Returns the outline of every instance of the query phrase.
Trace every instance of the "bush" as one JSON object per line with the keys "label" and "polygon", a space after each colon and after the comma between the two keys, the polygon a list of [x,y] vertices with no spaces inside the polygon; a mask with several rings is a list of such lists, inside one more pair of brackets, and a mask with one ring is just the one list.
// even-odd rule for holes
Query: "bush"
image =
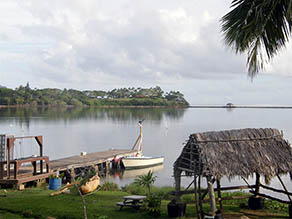
{"label": "bush", "polygon": [[155,192],[148,194],[148,195],[146,199],[146,207],[145,205],[146,210],[150,216],[157,217],[161,216],[160,215],[161,207],[161,202],[162,198],[160,193]]}
{"label": "bush", "polygon": [[104,182],[101,186],[101,190],[106,191],[118,191],[119,189],[117,184],[112,182]]}
{"label": "bush", "polygon": [[126,186],[122,187],[122,191],[126,192],[130,194],[137,195],[146,195],[147,193],[146,188],[140,186],[134,183],[133,183],[129,185],[124,185]]}
{"label": "bush", "polygon": [[182,202],[189,203],[193,202],[195,199],[195,198],[194,194],[189,194],[181,196],[181,198]]}
{"label": "bush", "polygon": [[266,200],[265,203],[265,208],[273,211],[274,212],[279,212],[284,211],[288,212],[288,206],[286,204],[280,203],[276,201],[268,200]]}
{"label": "bush", "polygon": [[153,192],[156,192],[160,194],[163,200],[171,200],[173,199],[173,195],[170,194],[170,192],[174,190],[174,188],[170,186],[156,187],[155,185],[152,189]]}

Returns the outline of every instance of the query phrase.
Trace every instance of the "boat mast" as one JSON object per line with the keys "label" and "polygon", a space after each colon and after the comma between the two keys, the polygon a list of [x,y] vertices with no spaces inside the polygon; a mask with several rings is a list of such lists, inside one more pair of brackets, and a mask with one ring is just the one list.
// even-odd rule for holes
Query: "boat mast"
{"label": "boat mast", "polygon": [[139,136],[138,137],[136,141],[131,150],[134,150],[139,140],[138,152],[142,152],[142,144],[143,140],[142,127],[142,123],[144,120],[145,119],[141,120],[138,122],[140,130]]}
{"label": "boat mast", "polygon": [[139,121],[140,133],[139,137],[140,135],[140,140],[138,149],[139,150],[137,151],[142,153],[142,144],[143,140],[142,127],[142,121]]}

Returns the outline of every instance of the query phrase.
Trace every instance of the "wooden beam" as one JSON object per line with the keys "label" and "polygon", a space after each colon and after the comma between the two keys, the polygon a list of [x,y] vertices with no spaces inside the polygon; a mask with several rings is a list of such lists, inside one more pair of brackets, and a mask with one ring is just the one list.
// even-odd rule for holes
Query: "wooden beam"
{"label": "wooden beam", "polygon": [[[195,181],[197,176],[194,176],[194,179],[188,186],[184,191],[187,191]],[[195,189],[195,191],[196,191],[196,190]]]}
{"label": "wooden beam", "polygon": [[289,193],[287,189],[279,175],[277,175],[277,179],[278,178],[286,193],[290,202],[292,202],[290,195],[287,193]]}
{"label": "wooden beam", "polygon": [[[246,195],[248,196],[237,196],[223,197],[221,199],[222,201],[233,200],[238,200],[247,199],[252,196],[250,195]],[[201,202],[205,203],[209,202],[209,199],[206,199]],[[216,197],[216,202],[220,202],[221,201],[217,198]]]}
{"label": "wooden beam", "polygon": [[[241,177],[245,182],[248,186],[250,186],[251,189],[253,190],[253,189],[245,178],[241,176]],[[255,187],[254,186],[254,188],[255,188]]]}
{"label": "wooden beam", "polygon": [[280,193],[282,193],[288,195],[292,195],[292,193],[288,192],[278,189],[276,189],[271,187],[265,186],[267,185],[260,184],[261,187],[265,189]]}
{"label": "wooden beam", "polygon": [[[246,185],[242,186],[236,186],[226,187],[222,187],[220,188],[222,192],[223,191],[233,190],[240,189],[250,189],[255,188],[255,185],[247,186],[249,185]],[[194,193],[194,190],[189,190],[185,191],[181,191],[180,193],[181,195]],[[200,191],[207,192],[209,191],[205,189],[204,189]],[[214,191],[217,191],[217,188],[214,188]],[[173,190],[170,194],[174,194]]]}
{"label": "wooden beam", "polygon": [[[273,200],[286,204],[290,204],[288,205],[292,204],[292,202],[288,201],[286,201],[273,197],[262,193],[258,193],[259,196],[267,198]],[[255,194],[255,192],[254,191],[250,191],[250,193]]]}
{"label": "wooden beam", "polygon": [[178,167],[177,168],[183,171],[191,172],[192,173],[196,173],[194,172],[196,171],[192,170],[186,168]]}
{"label": "wooden beam", "polygon": [[38,136],[28,136],[14,137],[8,137],[10,136],[6,137],[12,139],[12,138],[15,139],[20,139],[33,138],[34,138]]}

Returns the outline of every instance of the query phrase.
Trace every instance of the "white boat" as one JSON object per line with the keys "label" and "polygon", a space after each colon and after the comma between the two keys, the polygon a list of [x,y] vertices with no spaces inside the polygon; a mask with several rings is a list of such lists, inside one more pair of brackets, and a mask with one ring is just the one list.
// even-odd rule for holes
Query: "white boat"
{"label": "white boat", "polygon": [[164,160],[164,157],[161,156],[157,157],[147,157],[142,155],[142,143],[143,139],[142,128],[142,124],[143,120],[141,121],[139,121],[140,133],[134,145],[131,150],[134,150],[138,142],[139,142],[138,150],[136,156],[129,156],[122,158],[122,162],[125,168],[125,169],[129,169],[142,168],[163,164]]}
{"label": "white boat", "polygon": [[163,164],[164,160],[164,157],[148,157],[143,156],[139,157],[124,157],[122,160],[123,164],[125,168],[125,169],[129,169],[142,168],[149,167],[161,164]]}

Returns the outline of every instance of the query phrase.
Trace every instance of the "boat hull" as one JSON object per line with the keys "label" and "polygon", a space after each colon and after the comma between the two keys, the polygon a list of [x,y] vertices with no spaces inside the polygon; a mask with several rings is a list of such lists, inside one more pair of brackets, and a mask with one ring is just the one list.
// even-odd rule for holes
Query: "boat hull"
{"label": "boat hull", "polygon": [[164,157],[124,157],[122,160],[123,164],[126,170],[127,169],[132,169],[143,168],[157,165],[162,164],[163,164],[164,160]]}

